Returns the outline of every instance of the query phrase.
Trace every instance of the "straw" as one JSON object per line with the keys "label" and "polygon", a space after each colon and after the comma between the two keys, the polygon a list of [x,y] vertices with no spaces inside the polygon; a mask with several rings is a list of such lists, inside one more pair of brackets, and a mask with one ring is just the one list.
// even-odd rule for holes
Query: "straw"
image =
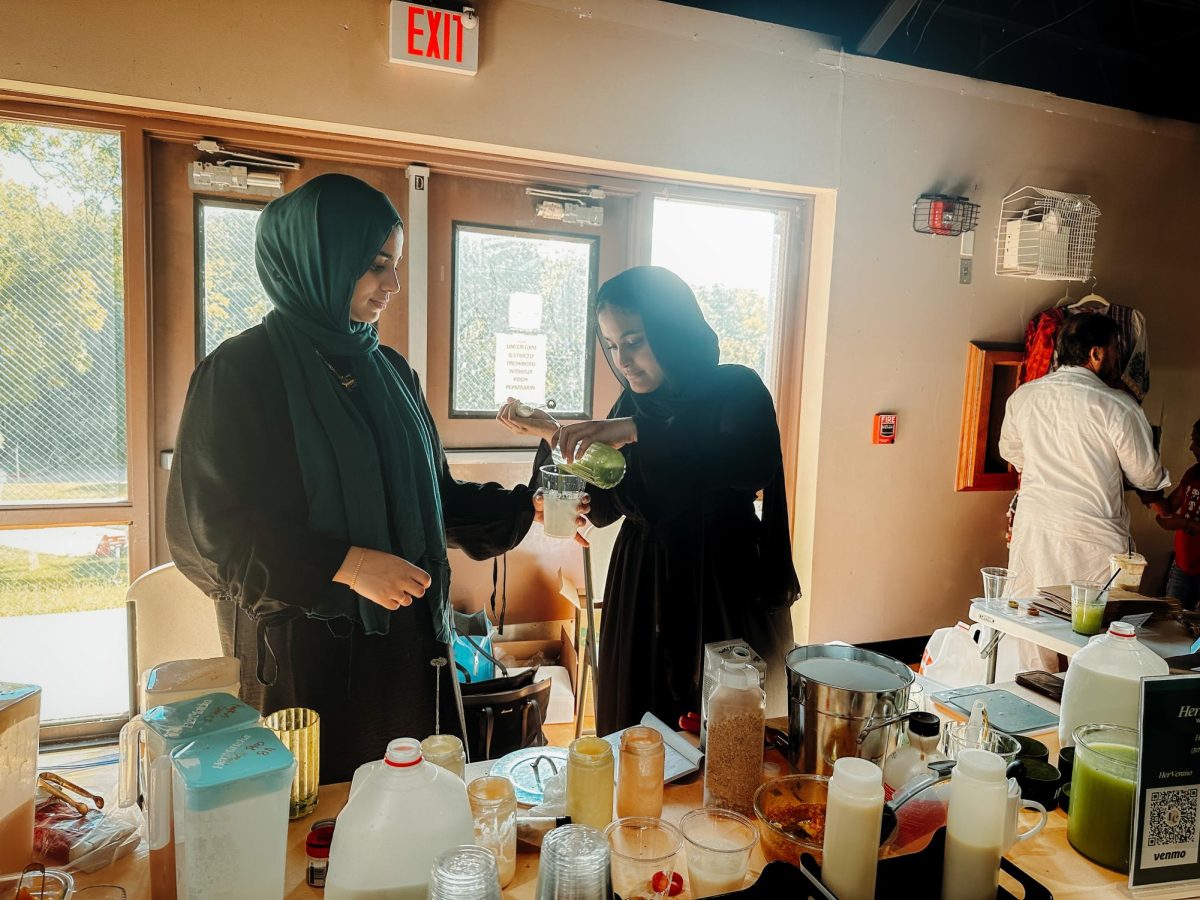
{"label": "straw", "polygon": [[1111,573],[1110,577],[1098,593],[1097,597],[1104,595],[1119,573],[1120,569]]}

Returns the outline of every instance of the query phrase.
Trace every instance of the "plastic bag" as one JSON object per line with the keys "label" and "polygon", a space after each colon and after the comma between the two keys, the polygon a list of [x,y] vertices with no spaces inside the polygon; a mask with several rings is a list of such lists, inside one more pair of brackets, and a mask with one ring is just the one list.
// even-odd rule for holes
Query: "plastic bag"
{"label": "plastic bag", "polygon": [[495,630],[483,610],[473,614],[467,614],[453,611],[453,654],[459,682],[473,683],[496,678],[496,670],[492,636]]}
{"label": "plastic bag", "polygon": [[89,873],[106,867],[133,850],[140,841],[140,820],[132,811],[115,810],[103,811],[92,809],[82,816],[72,807],[58,798],[40,794],[35,812],[34,853],[44,862],[67,871]]}
{"label": "plastic bag", "polygon": [[921,675],[951,688],[961,687],[983,683],[986,677],[987,664],[981,655],[980,636],[984,627],[978,624],[970,625],[959,621],[955,627],[937,629],[931,636],[924,651],[920,668]]}

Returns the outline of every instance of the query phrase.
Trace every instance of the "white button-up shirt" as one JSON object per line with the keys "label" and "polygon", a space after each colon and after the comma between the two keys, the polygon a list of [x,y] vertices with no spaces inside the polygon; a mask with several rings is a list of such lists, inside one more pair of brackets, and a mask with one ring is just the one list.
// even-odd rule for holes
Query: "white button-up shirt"
{"label": "white button-up shirt", "polygon": [[1021,597],[1037,588],[1106,574],[1108,553],[1126,551],[1129,533],[1129,514],[1125,501],[1123,479],[1145,492],[1169,487],[1170,480],[1153,445],[1152,432],[1143,411],[1129,395],[1109,387],[1091,370],[1081,367],[1065,367],[1021,387],[1009,398],[999,440],[999,453],[1022,473],[1010,558]]}

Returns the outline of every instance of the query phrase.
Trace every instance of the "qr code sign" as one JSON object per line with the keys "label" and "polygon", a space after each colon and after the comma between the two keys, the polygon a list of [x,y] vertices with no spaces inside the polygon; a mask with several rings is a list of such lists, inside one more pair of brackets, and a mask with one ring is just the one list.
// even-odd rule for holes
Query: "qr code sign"
{"label": "qr code sign", "polygon": [[1197,832],[1197,816],[1200,809],[1200,785],[1183,787],[1148,789],[1142,852],[1142,867],[1155,867],[1192,864],[1197,862],[1200,837]]}

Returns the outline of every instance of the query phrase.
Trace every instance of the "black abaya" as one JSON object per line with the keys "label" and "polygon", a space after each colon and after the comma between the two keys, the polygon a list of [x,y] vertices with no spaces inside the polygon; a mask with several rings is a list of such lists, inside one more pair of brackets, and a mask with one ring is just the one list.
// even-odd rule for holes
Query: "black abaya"
{"label": "black abaya", "polygon": [[[345,619],[321,620],[304,614],[313,598],[334,590],[354,602],[348,590],[331,583],[349,548],[348,542],[315,532],[308,526],[308,503],[300,471],[283,380],[261,325],[225,342],[194,372],[176,444],[167,503],[167,534],[174,560],[183,573],[216,601],[224,651],[243,660],[243,697],[266,713],[293,705],[313,708],[321,715],[321,776],[326,783],[348,780],[358,764],[382,757],[387,741],[400,736],[422,738],[434,732],[435,671],[429,660],[449,653],[434,637],[430,616],[419,600],[394,612],[388,634],[368,635]],[[456,482],[438,445],[441,462],[439,484],[449,544],[479,559],[502,554],[520,542],[533,520],[530,488]],[[400,355],[383,347],[386,355],[418,401],[431,433],[437,433],[415,375]],[[441,730],[459,732],[448,667],[442,669]]]}

